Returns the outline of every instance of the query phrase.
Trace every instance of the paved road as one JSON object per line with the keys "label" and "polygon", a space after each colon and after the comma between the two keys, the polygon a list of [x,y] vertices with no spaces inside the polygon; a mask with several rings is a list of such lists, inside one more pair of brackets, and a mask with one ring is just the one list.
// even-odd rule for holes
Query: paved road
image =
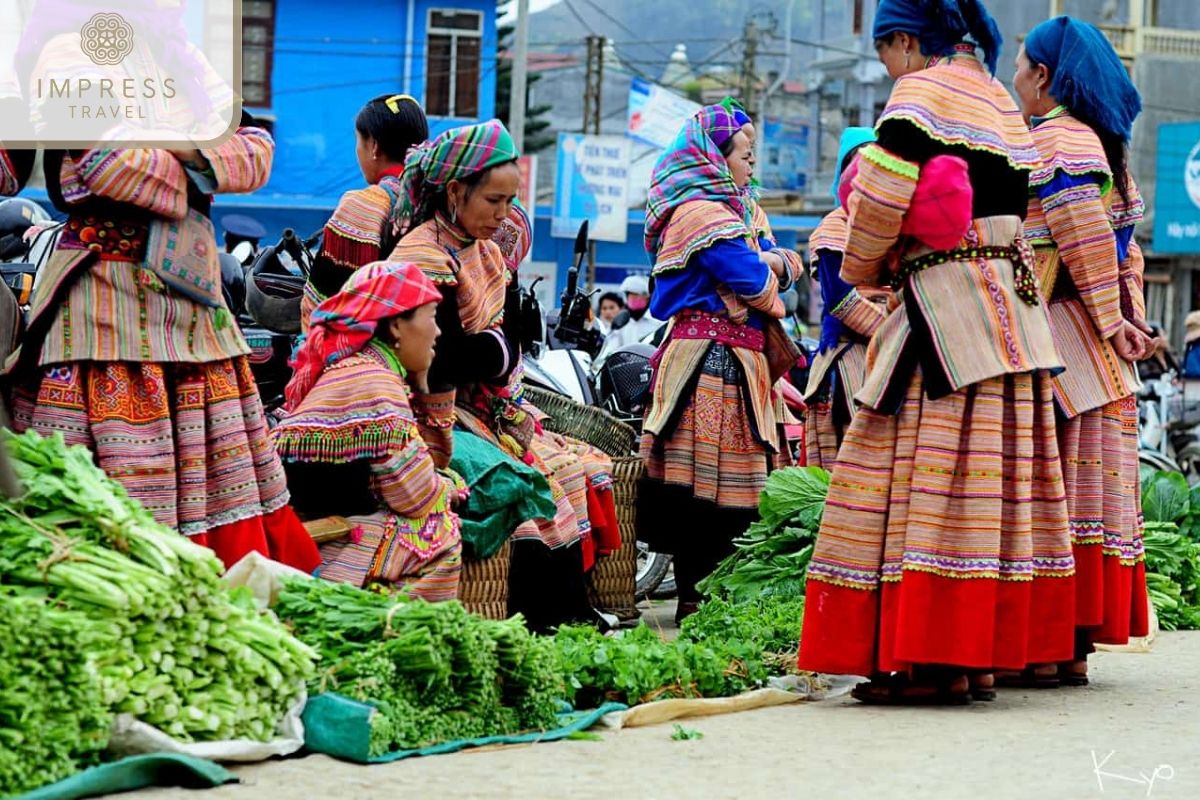
{"label": "paved road", "polygon": [[703,740],[672,742],[670,725],[605,733],[599,742],[573,741],[409,760],[390,765],[359,767],[316,756],[238,768],[245,783],[203,793],[164,789],[136,794],[137,800],[281,800],[285,798],[403,798],[408,797],[636,800],[691,798],[919,798],[923,800],[1200,798],[1200,712],[1195,699],[1200,686],[1200,632],[1160,635],[1151,654],[1097,654],[1093,666],[1093,684],[1089,688],[1004,692],[995,703],[932,709],[869,708],[841,699],[704,719],[685,724],[705,734]]}

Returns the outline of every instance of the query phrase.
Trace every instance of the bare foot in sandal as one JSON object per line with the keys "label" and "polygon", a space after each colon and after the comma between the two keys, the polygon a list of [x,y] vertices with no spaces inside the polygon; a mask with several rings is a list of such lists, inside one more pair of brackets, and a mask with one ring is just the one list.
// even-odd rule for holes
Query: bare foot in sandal
{"label": "bare foot in sandal", "polygon": [[1065,686],[1078,687],[1089,685],[1088,670],[1088,663],[1086,659],[1064,662],[1058,664],[1058,674],[1061,684]]}
{"label": "bare foot in sandal", "polygon": [[852,697],[865,704],[882,705],[962,705],[971,701],[969,680],[965,674],[954,676],[932,676],[912,678],[902,672],[897,674],[878,676],[870,681],[857,685],[851,693]]}

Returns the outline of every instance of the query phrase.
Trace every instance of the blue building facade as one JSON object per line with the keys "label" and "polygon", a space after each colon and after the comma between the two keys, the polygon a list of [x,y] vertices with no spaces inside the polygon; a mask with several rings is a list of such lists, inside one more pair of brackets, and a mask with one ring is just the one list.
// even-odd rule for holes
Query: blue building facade
{"label": "blue building facade", "polygon": [[[341,194],[364,184],[355,156],[354,116],[368,99],[387,92],[409,94],[426,108],[432,134],[494,116],[497,63],[496,0],[366,0],[337,6],[321,0],[271,0],[273,15],[244,19],[247,110],[270,123],[277,147],[271,179],[265,188],[249,197],[220,197],[216,216],[232,207],[257,218],[273,233],[287,226],[306,230],[310,211],[331,212]],[[264,32],[255,35],[256,22]]]}

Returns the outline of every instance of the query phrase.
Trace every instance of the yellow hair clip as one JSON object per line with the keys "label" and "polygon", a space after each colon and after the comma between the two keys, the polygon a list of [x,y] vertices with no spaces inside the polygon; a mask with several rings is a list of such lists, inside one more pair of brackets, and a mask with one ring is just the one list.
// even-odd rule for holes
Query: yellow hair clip
{"label": "yellow hair clip", "polygon": [[399,113],[399,103],[404,100],[408,100],[416,104],[417,100],[409,95],[405,94],[398,94],[390,97],[385,100],[385,104],[392,113]]}

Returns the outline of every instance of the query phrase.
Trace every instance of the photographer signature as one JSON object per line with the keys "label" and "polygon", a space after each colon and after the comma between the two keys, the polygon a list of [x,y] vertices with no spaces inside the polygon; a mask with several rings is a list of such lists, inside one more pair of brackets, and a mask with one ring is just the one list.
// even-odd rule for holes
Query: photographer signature
{"label": "photographer signature", "polygon": [[1146,797],[1150,797],[1155,785],[1159,781],[1169,781],[1173,779],[1175,774],[1172,766],[1165,764],[1158,765],[1149,775],[1139,770],[1136,778],[1111,772],[1103,771],[1105,767],[1115,754],[1115,750],[1111,751],[1102,759],[1097,758],[1097,754],[1095,750],[1091,751],[1093,766],[1093,770],[1102,794],[1105,790],[1104,778],[1142,785],[1146,787]]}

